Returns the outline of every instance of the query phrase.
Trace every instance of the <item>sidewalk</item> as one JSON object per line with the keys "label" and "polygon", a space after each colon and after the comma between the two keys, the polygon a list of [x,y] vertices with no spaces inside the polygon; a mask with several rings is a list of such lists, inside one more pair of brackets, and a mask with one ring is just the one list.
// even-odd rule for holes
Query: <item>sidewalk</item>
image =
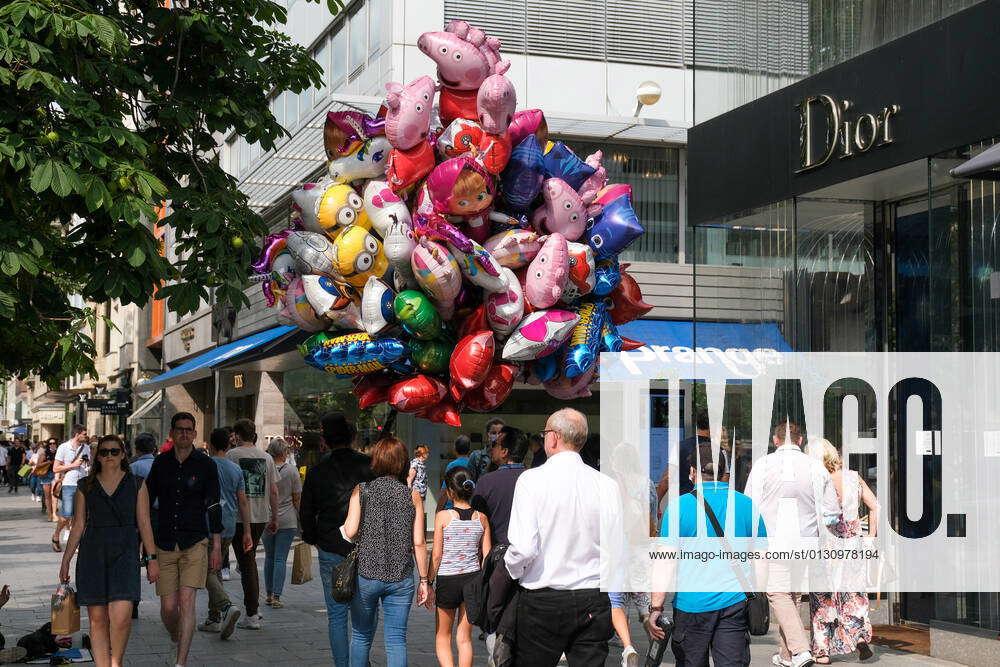
{"label": "sidewalk", "polygon": [[[316,563],[314,558],[314,580],[303,585],[286,584],[282,599],[286,606],[279,610],[261,607],[265,621],[262,631],[237,630],[231,641],[223,642],[215,635],[196,632],[188,665],[192,667],[251,664],[302,665],[331,665],[324,603]],[[49,543],[54,524],[44,522],[38,504],[30,502],[30,492],[23,488],[17,496],[9,495],[5,486],[0,491],[0,585],[10,584],[12,599],[0,612],[0,629],[11,646],[21,637],[49,620],[49,597],[56,586],[61,555],[51,551]],[[158,618],[158,602],[151,585],[144,583],[139,620],[134,622],[126,656],[127,665],[146,666],[173,665],[173,647]],[[415,607],[410,616],[408,639],[409,664],[415,667],[435,667],[437,663],[434,652],[434,614],[424,609]],[[874,646],[876,658],[869,663],[881,666],[950,665],[956,664]],[[767,637],[753,637],[752,665],[770,665],[770,657],[776,646],[776,627]],[[386,664],[380,630],[373,646],[371,664],[375,666]],[[235,604],[240,605],[242,592],[236,572],[226,586]],[[647,643],[637,622],[633,622],[632,634],[643,657]],[[477,666],[486,664],[484,643],[474,640]],[[198,599],[198,621],[205,617],[208,597],[201,591]],[[612,646],[608,666],[619,665],[621,648]],[[85,610],[81,614],[83,632],[87,631],[88,623]],[[856,660],[836,660],[834,664],[849,664]],[[259,552],[259,568],[263,566],[263,548]],[[665,664],[674,664],[669,652]],[[74,639],[79,646],[80,634]]]}

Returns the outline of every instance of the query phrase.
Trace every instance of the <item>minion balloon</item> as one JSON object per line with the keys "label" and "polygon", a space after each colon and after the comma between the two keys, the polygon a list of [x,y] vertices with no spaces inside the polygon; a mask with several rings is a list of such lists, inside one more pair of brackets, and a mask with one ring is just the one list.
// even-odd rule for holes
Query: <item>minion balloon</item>
{"label": "minion balloon", "polygon": [[336,236],[340,228],[344,228],[354,225],[370,230],[371,224],[367,214],[363,207],[363,199],[351,186],[343,184],[335,184],[325,190],[319,201],[317,218],[319,226],[331,237]]}
{"label": "minion balloon", "polygon": [[335,254],[335,265],[343,280],[354,287],[363,289],[370,276],[382,277],[388,266],[388,261],[384,253],[382,244],[368,229],[354,224],[342,232],[334,242]]}

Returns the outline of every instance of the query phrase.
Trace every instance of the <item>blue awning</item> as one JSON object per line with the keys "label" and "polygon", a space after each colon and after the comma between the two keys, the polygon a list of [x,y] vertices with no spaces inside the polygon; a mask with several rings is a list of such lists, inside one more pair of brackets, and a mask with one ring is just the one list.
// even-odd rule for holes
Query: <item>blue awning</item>
{"label": "blue awning", "polygon": [[27,426],[19,425],[20,426],[15,426],[9,429],[12,434],[20,436],[23,436],[27,434]]}
{"label": "blue awning", "polygon": [[144,392],[157,391],[171,385],[193,381],[211,376],[213,368],[290,333],[298,330],[294,326],[278,326],[215,348],[193,358],[149,380],[138,383],[135,390]]}
{"label": "blue awning", "polygon": [[717,348],[724,350],[732,348],[752,350],[759,349],[770,349],[782,352],[789,352],[793,350],[784,338],[777,324],[772,322],[760,323],[736,323],[702,322],[695,323],[687,321],[647,320],[636,320],[617,327],[619,332],[623,336],[651,345],[660,345],[670,347],[682,346],[686,347]]}

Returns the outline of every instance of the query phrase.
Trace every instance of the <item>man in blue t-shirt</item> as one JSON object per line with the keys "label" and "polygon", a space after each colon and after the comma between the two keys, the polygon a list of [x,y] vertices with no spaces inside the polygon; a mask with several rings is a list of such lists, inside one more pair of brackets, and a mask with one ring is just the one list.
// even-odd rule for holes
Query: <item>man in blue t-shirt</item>
{"label": "man in blue t-shirt", "polygon": [[[454,447],[456,458],[447,465],[444,472],[446,473],[456,467],[462,466],[468,468],[469,464],[469,454],[471,446],[471,439],[465,435],[460,435],[455,439]],[[438,500],[437,507],[437,511],[451,508],[453,504],[447,493],[443,475],[442,474],[441,490]]]}
{"label": "man in blue t-shirt", "polygon": [[[740,581],[752,582],[751,563],[763,563],[751,557],[745,561],[719,557],[712,559],[682,558],[678,561],[661,561],[668,582],[676,575],[675,595],[673,605],[675,626],[671,646],[678,665],[708,665],[710,652],[716,665],[750,665],[747,599]],[[660,537],[670,537],[670,516],[676,514],[678,518],[677,537],[697,539],[700,516],[704,511],[698,493],[702,494],[726,535],[729,550],[736,552],[759,554],[766,546],[766,529],[763,519],[758,516],[757,528],[754,532],[754,508],[751,498],[741,493],[733,491],[733,526],[731,535],[727,531],[728,495],[730,491],[726,483],[714,481],[725,477],[728,471],[727,459],[720,452],[717,466],[712,463],[711,443],[700,443],[689,456],[690,476],[697,484],[694,492],[682,495],[663,515]],[[663,638],[663,632],[656,623],[662,613],[666,593],[654,592],[647,628],[654,639]],[[681,551],[723,551],[722,540],[704,538],[697,542],[693,539],[682,542]],[[719,537],[707,515],[704,520],[707,538]],[[737,567],[742,571],[742,577],[737,575]]]}
{"label": "man in blue t-shirt", "polygon": [[[220,535],[223,553],[227,554],[235,532],[237,511],[244,525],[243,536],[243,550],[252,549],[252,537],[250,529],[250,510],[244,487],[244,476],[240,466],[226,457],[226,452],[230,446],[230,431],[225,428],[215,428],[210,435],[209,452],[218,470],[223,531]],[[210,568],[206,580],[209,597],[208,618],[198,626],[199,631],[220,633],[220,639],[227,639],[232,635],[241,613],[232,603],[224,588],[220,572]]]}

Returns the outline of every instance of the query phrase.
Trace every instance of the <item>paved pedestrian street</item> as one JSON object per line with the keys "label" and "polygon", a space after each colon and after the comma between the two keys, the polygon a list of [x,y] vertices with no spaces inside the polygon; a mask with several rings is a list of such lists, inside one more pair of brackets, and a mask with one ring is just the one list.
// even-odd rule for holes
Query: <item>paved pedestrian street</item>
{"label": "paved pedestrian street", "polygon": [[[217,635],[195,632],[189,666],[250,665],[332,665],[327,639],[325,610],[315,557],[313,581],[300,585],[287,584],[282,599],[286,606],[278,611],[262,606],[265,627],[260,631],[237,629],[232,641],[220,641]],[[57,583],[60,554],[53,553],[48,545],[54,525],[44,522],[38,504],[32,502],[26,488],[14,497],[3,488],[0,492],[0,585],[11,585],[11,600],[0,612],[0,627],[9,645],[49,620],[49,598]],[[139,621],[133,623],[125,664],[140,666],[173,665],[173,647],[159,620],[157,599],[151,585],[144,583]],[[423,608],[414,608],[410,616],[408,642],[409,664],[415,667],[430,667],[438,664],[434,654],[434,615]],[[888,667],[894,665],[947,665],[951,663],[903,653],[877,646],[875,664]],[[752,638],[752,665],[768,665],[776,643],[775,627],[768,636]],[[374,666],[386,664],[380,629],[373,647],[371,662]],[[235,604],[239,605],[243,595],[236,571],[226,586]],[[633,637],[640,637],[637,647],[644,656],[646,642],[639,624],[633,620]],[[474,636],[477,665],[485,665],[485,643],[476,641]],[[205,617],[208,596],[201,591],[198,598],[199,622]],[[621,646],[613,646],[607,665],[620,665]],[[88,623],[85,610],[81,614],[82,631],[86,633]],[[258,557],[259,568],[263,565],[263,548]],[[674,664],[669,651],[664,664]],[[79,646],[79,633],[74,639]]]}

